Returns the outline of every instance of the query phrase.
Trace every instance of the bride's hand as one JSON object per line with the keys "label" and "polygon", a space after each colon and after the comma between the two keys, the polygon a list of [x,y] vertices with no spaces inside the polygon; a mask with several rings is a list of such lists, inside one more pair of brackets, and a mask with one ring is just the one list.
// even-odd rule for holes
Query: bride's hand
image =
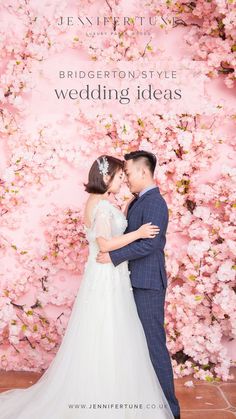
{"label": "bride's hand", "polygon": [[159,227],[155,225],[151,225],[151,221],[150,223],[143,224],[137,231],[139,236],[139,238],[153,238],[158,234],[159,234],[160,229]]}

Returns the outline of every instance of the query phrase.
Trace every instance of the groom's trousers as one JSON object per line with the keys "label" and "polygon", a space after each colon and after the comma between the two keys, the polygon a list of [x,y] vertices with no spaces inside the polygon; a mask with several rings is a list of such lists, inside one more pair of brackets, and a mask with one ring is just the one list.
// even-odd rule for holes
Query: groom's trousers
{"label": "groom's trousers", "polygon": [[160,384],[169,404],[174,416],[180,415],[180,407],[177,399],[175,395],[173,373],[170,356],[166,344],[166,336],[164,326],[164,311],[166,288],[161,287],[160,290],[139,288],[133,287],[133,291],[139,317],[141,321],[145,333],[151,360]]}

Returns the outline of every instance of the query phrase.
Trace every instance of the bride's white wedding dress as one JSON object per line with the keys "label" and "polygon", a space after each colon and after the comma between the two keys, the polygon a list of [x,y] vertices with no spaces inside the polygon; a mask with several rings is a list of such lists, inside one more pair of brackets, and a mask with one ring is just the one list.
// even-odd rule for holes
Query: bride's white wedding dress
{"label": "bride's white wedding dress", "polygon": [[47,370],[35,384],[25,389],[14,389],[6,391],[0,394],[0,419],[65,419],[69,418],[84,419],[134,419],[138,418],[147,419],[159,419],[174,418],[157,378],[150,359],[145,336],[137,311],[130,280],[127,261],[122,263],[116,267],[111,263],[107,264],[100,264],[95,261],[99,249],[96,240],[97,235],[107,238],[122,235],[126,228],[127,221],[123,213],[104,198],[95,205],[93,212],[91,228],[86,228],[86,232],[89,243],[89,254],[80,288],[74,303],[66,331],[58,351],[55,357]]}

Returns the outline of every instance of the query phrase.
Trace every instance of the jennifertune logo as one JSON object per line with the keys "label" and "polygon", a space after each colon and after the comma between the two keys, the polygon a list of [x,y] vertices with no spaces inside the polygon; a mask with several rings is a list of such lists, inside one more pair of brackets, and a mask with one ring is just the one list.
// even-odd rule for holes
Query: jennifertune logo
{"label": "jennifertune logo", "polygon": [[157,16],[137,16],[133,17],[121,16],[110,16],[112,17],[104,16],[97,16],[93,17],[85,16],[61,16],[57,21],[58,26],[67,26],[69,27],[78,26],[86,28],[99,27],[106,28],[107,26],[112,24],[113,28],[115,29],[121,25],[124,26],[138,25],[146,28],[150,28],[156,26],[170,26],[175,27],[179,25],[187,25],[184,21],[177,16],[171,15],[161,15]]}

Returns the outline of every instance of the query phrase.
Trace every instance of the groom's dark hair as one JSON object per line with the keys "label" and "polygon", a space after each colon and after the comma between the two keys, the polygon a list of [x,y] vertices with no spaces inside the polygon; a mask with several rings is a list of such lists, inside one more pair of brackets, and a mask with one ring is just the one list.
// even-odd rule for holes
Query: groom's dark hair
{"label": "groom's dark hair", "polygon": [[133,160],[135,161],[142,160],[149,169],[152,174],[153,177],[156,165],[156,161],[157,161],[156,157],[153,153],[143,150],[137,150],[132,152],[131,152],[124,155],[125,160]]}

